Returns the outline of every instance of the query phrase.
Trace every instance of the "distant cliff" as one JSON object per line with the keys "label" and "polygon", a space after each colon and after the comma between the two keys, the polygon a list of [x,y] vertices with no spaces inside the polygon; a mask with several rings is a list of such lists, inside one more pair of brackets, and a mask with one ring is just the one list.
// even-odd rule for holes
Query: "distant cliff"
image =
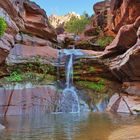
{"label": "distant cliff", "polygon": [[56,28],[62,26],[67,22],[73,17],[80,18],[80,15],[75,13],[76,12],[71,12],[63,16],[53,15],[50,16],[49,19],[50,22],[53,27]]}

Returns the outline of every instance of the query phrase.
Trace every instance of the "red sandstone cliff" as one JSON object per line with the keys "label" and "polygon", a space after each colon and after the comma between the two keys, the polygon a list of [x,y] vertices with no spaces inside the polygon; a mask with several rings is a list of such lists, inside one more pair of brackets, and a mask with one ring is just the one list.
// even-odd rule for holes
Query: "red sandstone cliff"
{"label": "red sandstone cliff", "polygon": [[38,5],[33,2],[31,2],[28,0],[1,0],[0,5],[0,15],[5,19],[8,26],[6,32],[0,41],[0,63],[2,63],[5,59],[9,53],[10,50],[16,46],[20,46],[21,50],[16,51],[20,51],[24,50],[24,47],[28,47],[28,49],[32,49],[31,48],[30,46],[39,47],[46,48],[44,49],[51,47],[51,42],[49,41],[55,41],[56,39],[56,35],[55,31],[51,26],[48,21],[48,18],[44,10],[39,7]]}

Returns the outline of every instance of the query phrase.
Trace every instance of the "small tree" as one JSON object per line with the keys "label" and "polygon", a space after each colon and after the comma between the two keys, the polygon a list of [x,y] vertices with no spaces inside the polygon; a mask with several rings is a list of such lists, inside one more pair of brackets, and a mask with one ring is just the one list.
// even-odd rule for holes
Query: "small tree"
{"label": "small tree", "polygon": [[88,16],[86,15],[88,14],[82,14],[84,15],[80,16],[80,18],[73,17],[69,20],[71,21],[68,21],[65,25],[65,27],[64,27],[67,32],[73,33],[77,34],[82,33],[85,28],[86,25],[90,23],[90,20]]}
{"label": "small tree", "polygon": [[5,20],[3,19],[5,18],[0,17],[0,37],[2,37],[3,36],[5,31],[7,27],[7,24]]}

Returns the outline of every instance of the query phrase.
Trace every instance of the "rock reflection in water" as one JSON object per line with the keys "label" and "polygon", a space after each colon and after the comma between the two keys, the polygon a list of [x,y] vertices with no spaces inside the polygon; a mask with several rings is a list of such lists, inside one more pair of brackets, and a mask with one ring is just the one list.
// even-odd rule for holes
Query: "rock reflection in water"
{"label": "rock reflection in water", "polygon": [[140,121],[140,118],[135,116],[136,117],[126,116],[119,116],[110,114],[98,113],[94,113],[72,114],[70,113],[66,114],[61,113],[59,114],[55,114],[39,115],[32,117],[22,117],[24,116],[18,117],[14,116],[8,117],[5,120],[1,119],[0,122],[6,126],[6,130],[0,132],[0,139],[3,140],[108,140],[109,136],[111,136],[113,132],[114,132],[119,129],[122,130],[121,128],[125,127],[127,125],[134,127],[133,126],[139,125]]}

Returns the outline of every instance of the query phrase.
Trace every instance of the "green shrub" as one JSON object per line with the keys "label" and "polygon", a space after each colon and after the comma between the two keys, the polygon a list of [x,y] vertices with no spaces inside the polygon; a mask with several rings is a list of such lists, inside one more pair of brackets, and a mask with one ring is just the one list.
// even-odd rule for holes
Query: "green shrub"
{"label": "green shrub", "polygon": [[64,27],[67,32],[72,33],[78,34],[82,33],[85,28],[86,25],[90,23],[90,18],[85,14],[83,15],[79,18],[73,17],[70,19],[71,20],[64,24],[66,25]]}
{"label": "green shrub", "polygon": [[5,77],[5,79],[9,82],[19,82],[23,81],[23,79],[22,75],[18,72],[17,71],[13,71],[10,75],[9,77]]}
{"label": "green shrub", "polygon": [[103,37],[97,40],[96,42],[99,46],[104,48],[105,47],[110,44],[113,40],[114,38],[110,36],[106,36],[104,37]]}
{"label": "green shrub", "polygon": [[91,72],[89,73],[96,72],[96,68],[92,66],[88,68],[90,69],[87,71]]}
{"label": "green shrub", "polygon": [[105,84],[104,80],[100,80],[100,81],[96,83],[94,82],[84,81],[80,81],[76,82],[77,85],[82,87],[94,90],[99,92],[105,89]]}
{"label": "green shrub", "polygon": [[7,23],[5,22],[4,18],[0,17],[0,37],[2,37],[3,36],[5,31],[7,27]]}

